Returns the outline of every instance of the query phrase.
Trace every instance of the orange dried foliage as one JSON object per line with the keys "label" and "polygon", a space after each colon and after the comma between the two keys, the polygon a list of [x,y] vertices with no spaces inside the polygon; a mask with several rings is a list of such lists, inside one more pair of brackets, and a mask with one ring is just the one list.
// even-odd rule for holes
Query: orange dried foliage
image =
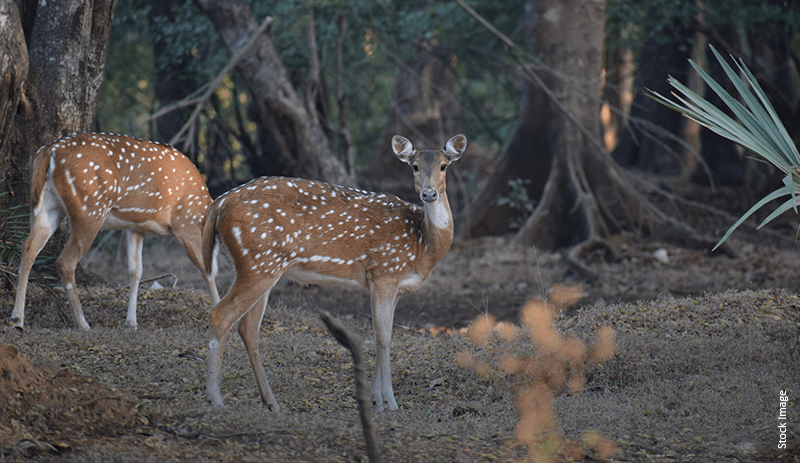
{"label": "orange dried foliage", "polygon": [[552,405],[554,398],[552,393],[548,387],[541,383],[538,383],[522,390],[518,395],[518,403],[521,413],[520,421],[517,426],[516,431],[517,439],[521,442],[529,444],[539,438],[544,431],[554,428],[555,424],[554,416]]}
{"label": "orange dried foliage", "polygon": [[614,329],[607,325],[605,325],[598,330],[597,339],[590,355],[589,360],[594,363],[601,363],[613,357],[616,352],[616,335]]}
{"label": "orange dried foliage", "polygon": [[491,366],[486,362],[481,360],[477,360],[473,362],[472,368],[478,376],[482,378],[486,378],[490,376],[491,370]]}
{"label": "orange dried foliage", "polygon": [[506,322],[500,322],[495,325],[494,329],[498,334],[501,340],[506,341],[513,341],[517,339],[522,335],[522,331],[520,327],[514,324]]}
{"label": "orange dried foliage", "polygon": [[559,310],[577,304],[585,295],[582,289],[578,286],[555,285],[552,289],[550,295],[550,303]]}
{"label": "orange dried foliage", "polygon": [[564,359],[567,365],[574,370],[580,370],[584,365],[586,358],[586,349],[585,344],[573,337],[569,337],[565,341],[561,350],[561,355]]}
{"label": "orange dried foliage", "polygon": [[570,393],[575,394],[580,393],[583,389],[585,385],[585,379],[583,375],[574,375],[569,379],[567,386]]}
{"label": "orange dried foliage", "polygon": [[471,353],[466,351],[461,351],[457,353],[456,358],[457,363],[461,368],[470,367],[473,363],[473,357]]}
{"label": "orange dried foliage", "polygon": [[513,355],[506,355],[498,362],[498,368],[502,371],[507,374],[513,374],[521,371],[525,364]]}
{"label": "orange dried foliage", "polygon": [[468,336],[474,344],[479,345],[486,343],[492,330],[495,325],[495,320],[493,316],[486,314],[488,315],[481,316],[474,320],[468,327]]}
{"label": "orange dried foliage", "polygon": [[526,329],[532,342],[537,346],[548,352],[558,352],[562,344],[562,340],[558,333],[553,327],[553,323],[554,317],[552,308],[539,301],[531,300],[522,308],[521,315],[525,324]]}
{"label": "orange dried foliage", "polygon": [[494,360],[490,362],[475,358],[470,352],[462,351],[456,355],[459,366],[472,368],[475,373],[484,378],[490,375],[493,362],[497,370],[506,374],[519,375],[522,388],[518,395],[520,418],[515,435],[520,442],[530,445],[529,454],[530,461],[558,461],[559,457],[574,460],[584,459],[587,449],[593,450],[596,458],[603,460],[611,458],[617,450],[614,443],[593,432],[586,433],[582,443],[568,442],[558,428],[552,406],[556,394],[565,387],[572,394],[580,393],[585,387],[584,367],[589,363],[594,364],[609,360],[615,353],[616,340],[614,330],[608,326],[600,327],[594,347],[587,351],[586,345],[575,337],[564,337],[554,326],[556,310],[578,303],[583,294],[579,287],[556,286],[552,290],[550,304],[535,300],[527,302],[520,313],[526,333],[532,344],[538,348],[536,357],[524,359],[511,354],[500,344],[487,345],[494,332],[499,341],[508,342],[520,339],[523,330],[516,325],[504,322],[497,323],[491,315],[481,316],[470,324],[466,333],[474,345],[484,347],[483,354]]}
{"label": "orange dried foliage", "polygon": [[606,438],[594,431],[589,431],[584,434],[582,440],[587,448],[593,449],[599,459],[606,460],[612,458],[616,452],[616,446],[614,442]]}

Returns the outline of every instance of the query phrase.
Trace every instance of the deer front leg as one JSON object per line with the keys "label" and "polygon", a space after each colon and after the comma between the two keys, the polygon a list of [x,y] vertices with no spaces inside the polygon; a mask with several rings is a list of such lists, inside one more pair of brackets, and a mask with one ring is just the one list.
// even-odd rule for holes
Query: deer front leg
{"label": "deer front leg", "polygon": [[254,305],[253,308],[244,315],[239,323],[238,332],[244,343],[257,383],[262,401],[266,405],[274,412],[280,411],[280,407],[276,400],[269,383],[260,355],[258,347],[259,328],[261,324],[268,302],[270,290],[267,290],[263,295]]}
{"label": "deer front leg", "polygon": [[143,240],[144,236],[140,233],[135,232],[131,230],[126,230],[128,268],[130,285],[128,309],[126,319],[126,326],[135,330],[137,329],[137,304],[139,284],[141,280],[142,272],[142,258]]}
{"label": "deer front leg", "polygon": [[376,358],[373,384],[371,390],[371,398],[373,405],[373,410],[377,412],[383,411],[385,407],[393,411],[399,409],[392,387],[390,355],[392,330],[393,326],[393,317],[396,304],[397,288],[380,288],[371,283],[371,301],[376,348]]}

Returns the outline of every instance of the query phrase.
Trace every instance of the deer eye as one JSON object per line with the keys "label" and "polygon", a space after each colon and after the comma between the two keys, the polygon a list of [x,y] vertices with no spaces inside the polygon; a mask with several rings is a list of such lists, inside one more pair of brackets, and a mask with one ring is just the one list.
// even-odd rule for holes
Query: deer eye
{"label": "deer eye", "polygon": [[447,166],[446,164],[442,164],[440,169],[442,172],[446,170]]}
{"label": "deer eye", "polygon": [[419,172],[419,167],[416,165],[412,165],[413,171],[415,172]]}

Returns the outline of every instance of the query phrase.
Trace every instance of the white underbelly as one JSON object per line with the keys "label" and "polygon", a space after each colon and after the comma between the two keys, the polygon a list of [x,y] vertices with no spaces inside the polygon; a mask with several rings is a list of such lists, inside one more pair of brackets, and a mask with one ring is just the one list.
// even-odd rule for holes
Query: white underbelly
{"label": "white underbelly", "polygon": [[155,221],[135,222],[121,219],[115,216],[112,211],[106,218],[101,228],[104,230],[124,230],[129,229],[140,233],[167,236],[171,235],[171,232],[169,228]]}
{"label": "white underbelly", "polygon": [[294,281],[304,284],[312,284],[324,286],[338,286],[361,287],[365,286],[364,282],[358,281],[353,279],[340,277],[312,272],[295,267],[287,270],[284,274],[286,277]]}

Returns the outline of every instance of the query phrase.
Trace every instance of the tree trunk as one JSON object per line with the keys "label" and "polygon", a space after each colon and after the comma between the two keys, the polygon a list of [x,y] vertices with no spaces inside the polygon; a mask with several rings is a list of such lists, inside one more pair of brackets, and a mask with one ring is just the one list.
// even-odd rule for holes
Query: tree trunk
{"label": "tree trunk", "polygon": [[[526,183],[529,198],[537,199],[541,197],[548,179],[552,157],[552,140],[549,135],[548,118],[548,98],[545,92],[529,81],[524,81],[519,111],[517,128],[509,144],[497,159],[485,186],[468,207],[459,233],[465,237],[475,237],[487,235],[498,235],[511,231],[511,225],[525,219],[523,210],[513,208],[506,204],[498,204],[498,198],[511,196],[510,181],[521,180]],[[525,46],[535,53],[544,51],[545,42],[537,39],[536,31],[540,28],[541,12],[535,9],[553,3],[549,0],[542,3],[529,0],[523,24]],[[541,78],[548,87],[552,88],[558,81],[552,73],[545,73]],[[552,10],[563,14],[563,10]]]}
{"label": "tree trunk", "polygon": [[[0,2],[0,43],[4,44],[0,50],[0,100],[0,168],[5,175],[0,175],[0,192],[11,192],[7,195],[0,195],[0,208],[29,202],[29,178],[30,160],[39,147],[70,133],[88,130],[95,115],[100,87],[103,81],[107,47],[116,0],[67,0],[44,2],[33,0]],[[48,243],[43,251],[43,255],[58,255],[68,235],[62,226]],[[84,273],[79,265],[78,280],[85,281]]]}
{"label": "tree trunk", "polygon": [[27,105],[23,87],[28,76],[29,66],[26,37],[23,28],[23,20],[16,2],[4,0],[0,5],[0,16],[7,19],[0,22],[0,84],[0,208],[4,209],[10,206],[27,202],[28,192],[24,187],[27,167],[26,157],[14,155],[23,143],[19,138],[25,133],[19,129],[18,125],[26,126]]}
{"label": "tree trunk", "polygon": [[648,97],[645,89],[651,89],[661,94],[668,95],[671,89],[667,81],[667,76],[672,76],[681,81],[687,81],[691,48],[690,40],[693,36],[693,28],[682,26],[677,20],[672,32],[667,36],[673,39],[665,42],[652,38],[646,41],[641,53],[635,83],[635,94],[627,127],[620,132],[618,145],[613,151],[613,158],[622,166],[662,175],[678,175],[684,173],[685,164],[682,149],[679,142],[686,119],[680,114]]}
{"label": "tree trunk", "polygon": [[[328,141],[316,113],[312,114],[314,102],[306,104],[298,97],[268,35],[263,35],[236,65],[236,69],[244,80],[256,104],[262,126],[266,128],[282,156],[295,175],[307,178],[321,180],[343,185],[354,185],[354,180],[347,172],[340,161],[332,155]],[[248,42],[258,27],[247,4],[241,0],[197,0],[197,3],[212,22],[220,38],[232,56]]]}
{"label": "tree trunk", "polygon": [[541,56],[547,65],[531,66],[521,110],[518,128],[509,146],[498,161],[495,177],[480,196],[485,209],[476,211],[468,229],[474,234],[503,230],[516,212],[495,205],[507,179],[518,177],[531,180],[528,194],[539,202],[516,236],[517,243],[551,249],[595,241],[623,231],[648,231],[663,219],[663,215],[636,192],[602,146],[600,132],[601,73],[604,30],[604,2],[579,0],[530,0],[525,23],[526,43],[530,44],[533,53]]}
{"label": "tree trunk", "polygon": [[0,78],[9,91],[1,102],[0,112],[2,116],[0,155],[0,166],[11,165],[1,188],[13,192],[16,204],[28,202],[27,179],[31,157],[39,147],[69,133],[88,130],[95,115],[98,96],[103,77],[107,46],[116,0],[66,0],[55,2],[38,2],[34,0],[22,0],[18,2],[3,2],[3,7],[10,13],[0,30],[5,53]]}
{"label": "tree trunk", "polygon": [[[633,52],[630,47],[613,44],[606,52],[605,75],[605,83],[603,91],[603,98],[608,107],[608,113],[603,115],[604,137],[604,142],[606,149],[613,150],[617,143],[621,130],[627,123],[633,96],[634,74],[634,63]],[[609,32],[610,37],[607,41],[612,43],[621,40],[622,32],[618,27]]]}

